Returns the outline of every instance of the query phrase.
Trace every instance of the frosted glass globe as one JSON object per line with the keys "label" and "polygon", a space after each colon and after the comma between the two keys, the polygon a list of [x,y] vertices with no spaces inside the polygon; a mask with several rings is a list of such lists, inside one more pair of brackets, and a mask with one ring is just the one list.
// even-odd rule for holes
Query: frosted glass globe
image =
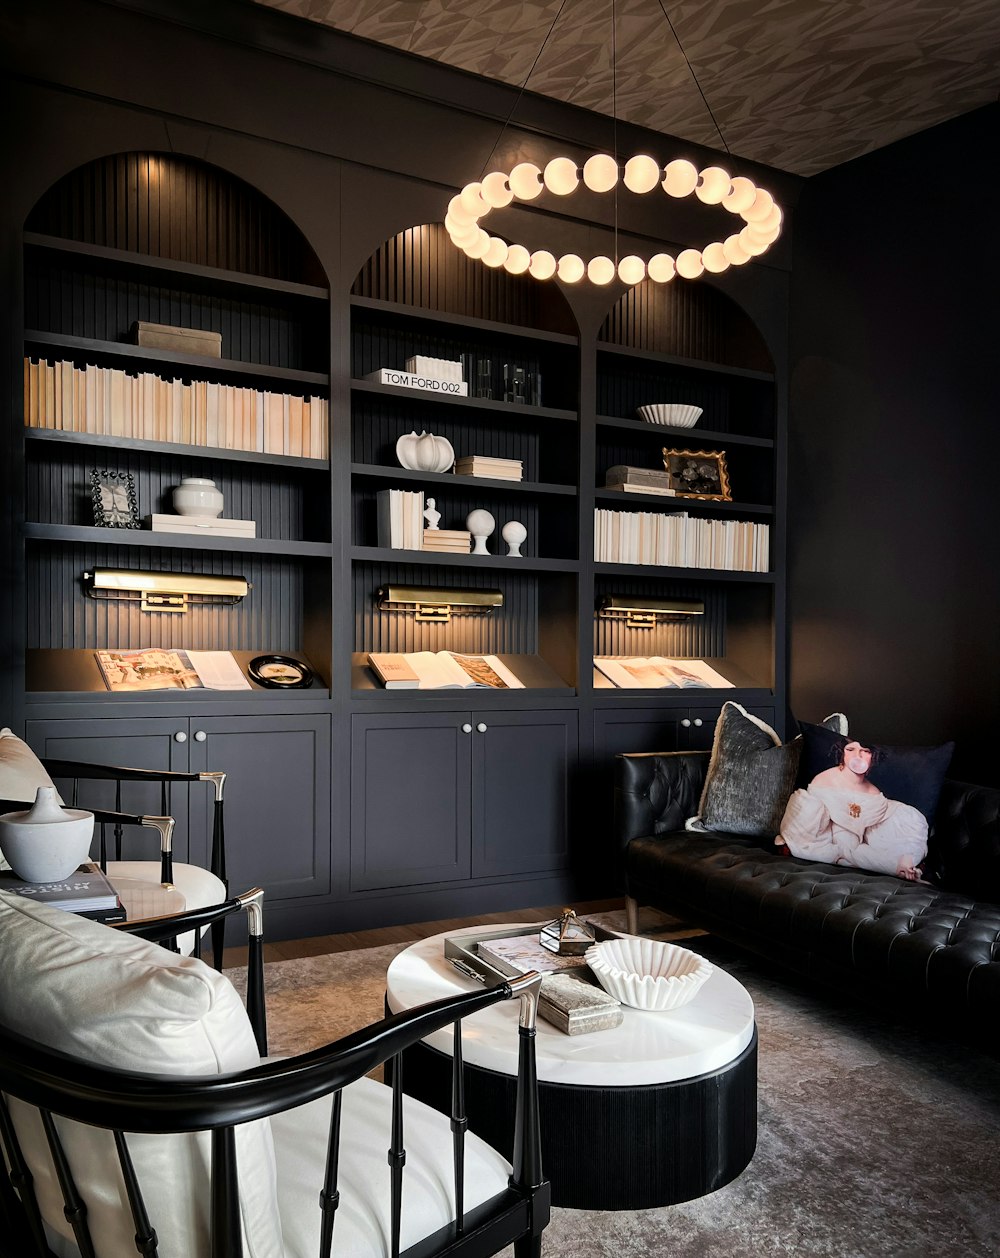
{"label": "frosted glass globe", "polygon": [[750,260],[750,255],[743,246],[738,233],[727,238],[723,245],[723,250],[726,257],[732,265],[742,265]]}
{"label": "frosted glass globe", "polygon": [[470,258],[477,259],[481,259],[484,257],[489,245],[489,237],[487,233],[479,228],[477,237],[471,242],[462,246],[463,250]]}
{"label": "frosted glass globe", "polygon": [[457,224],[462,224],[471,225],[475,223],[476,219],[475,215],[467,210],[463,204],[461,198],[461,194],[457,194],[449,200],[448,209],[448,213]]}
{"label": "frosted glass globe", "polygon": [[731,176],[722,167],[710,166],[703,169],[700,173],[700,183],[695,189],[695,194],[704,204],[719,204],[729,192],[731,187]]}
{"label": "frosted glass globe", "polygon": [[618,275],[623,282],[629,285],[633,285],[642,281],[646,272],[646,265],[642,258],[635,255],[629,255],[620,260],[618,266]]}
{"label": "frosted glass globe", "polygon": [[513,200],[513,193],[509,187],[506,174],[498,171],[486,175],[482,182],[481,189],[481,198],[490,206],[494,208],[503,208]]}
{"label": "frosted glass globe", "polygon": [[762,232],[779,231],[782,223],[783,217],[781,210],[777,205],[773,205],[769,214],[762,219],[754,220],[747,224],[757,231]]}
{"label": "frosted glass globe", "polygon": [[474,221],[467,224],[459,224],[449,223],[450,215],[446,215],[445,224],[451,238],[456,245],[462,246],[471,242],[478,237],[480,229]]}
{"label": "frosted glass globe", "polygon": [[724,245],[720,242],[713,242],[702,251],[702,259],[705,270],[714,273],[721,273],[728,269],[731,264],[724,251]]}
{"label": "frosted glass globe", "polygon": [[557,265],[556,260],[551,252],[544,250],[540,250],[531,254],[528,272],[536,279],[549,279],[555,274]]}
{"label": "frosted glass globe", "polygon": [[577,188],[579,181],[579,173],[576,163],[569,158],[559,157],[551,160],[544,168],[543,179],[546,188],[554,194],[562,196],[570,194]]}
{"label": "frosted glass globe", "polygon": [[527,162],[517,164],[510,173],[508,181],[514,196],[521,200],[533,200],[542,192],[541,172],[537,165]]}
{"label": "frosted glass globe", "polygon": [[679,254],[676,260],[676,269],[678,274],[684,278],[696,278],[702,274],[704,269],[701,252],[695,249],[686,249]]}
{"label": "frosted glass globe", "polygon": [[583,180],[586,186],[593,191],[599,193],[608,191],[616,185],[619,175],[618,166],[614,159],[606,154],[596,154],[588,158],[583,168]]}
{"label": "frosted glass globe", "polygon": [[752,205],[757,192],[756,185],[750,180],[742,176],[733,177],[731,191],[722,200],[723,207],[733,213],[740,213]]}
{"label": "frosted glass globe", "polygon": [[503,265],[504,269],[511,274],[523,274],[529,267],[531,255],[524,246],[516,244],[509,247],[507,257]]}
{"label": "frosted glass globe", "polygon": [[768,242],[762,240],[751,232],[749,227],[746,227],[741,230],[738,237],[741,245],[751,257],[756,256],[765,252],[768,246]]}
{"label": "frosted glass globe", "polygon": [[490,209],[483,200],[480,194],[481,185],[478,181],[467,184],[460,194],[460,205],[472,219],[477,220]]}
{"label": "frosted glass globe", "polygon": [[689,195],[696,187],[698,180],[698,172],[696,167],[690,162],[683,159],[675,159],[666,166],[662,183],[664,190],[667,194],[677,198]]}
{"label": "frosted glass globe", "polygon": [[626,187],[631,191],[638,194],[643,194],[652,190],[660,180],[661,172],[658,162],[646,155],[635,155],[626,162],[623,175],[623,181]]}
{"label": "frosted glass globe", "polygon": [[758,189],[753,204],[741,213],[744,220],[749,223],[763,220],[769,215],[774,205],[773,197],[764,189]]}
{"label": "frosted glass globe", "polygon": [[587,266],[587,275],[591,282],[598,285],[608,284],[615,277],[616,269],[612,260],[606,256],[598,255],[590,260]]}
{"label": "frosted glass globe", "polygon": [[583,278],[586,268],[582,258],[573,254],[566,254],[559,259],[557,273],[558,278],[567,283],[574,283]]}
{"label": "frosted glass globe", "polygon": [[503,240],[497,237],[490,237],[488,249],[481,260],[489,267],[501,267],[506,260],[508,253],[508,246]]}
{"label": "frosted glass globe", "polygon": [[661,253],[651,257],[647,265],[647,273],[650,279],[657,283],[666,283],[675,276],[675,266],[673,257],[669,254]]}

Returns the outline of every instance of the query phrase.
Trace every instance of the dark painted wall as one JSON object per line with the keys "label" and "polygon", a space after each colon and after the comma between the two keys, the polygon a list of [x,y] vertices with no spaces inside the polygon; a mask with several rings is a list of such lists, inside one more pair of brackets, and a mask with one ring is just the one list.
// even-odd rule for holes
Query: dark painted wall
{"label": "dark painted wall", "polygon": [[997,216],[1000,191],[996,162],[1000,107],[989,106],[807,181],[797,209],[793,255],[789,486],[790,696],[795,716],[811,721],[836,708],[847,712],[857,734],[874,741],[908,743],[957,742],[951,776],[1000,785],[1000,579],[997,574],[1000,489]]}

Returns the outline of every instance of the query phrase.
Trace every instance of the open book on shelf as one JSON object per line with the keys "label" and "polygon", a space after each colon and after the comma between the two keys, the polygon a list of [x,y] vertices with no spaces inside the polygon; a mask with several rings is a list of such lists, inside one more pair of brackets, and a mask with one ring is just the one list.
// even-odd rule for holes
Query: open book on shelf
{"label": "open book on shelf", "polygon": [[107,688],[114,692],[128,692],[171,689],[248,690],[252,687],[229,651],[191,651],[148,648],[134,651],[96,651],[95,656]]}
{"label": "open book on shelf", "polygon": [[524,684],[494,655],[467,655],[446,651],[434,652],[427,651],[406,653],[369,653],[368,659],[373,671],[387,689],[492,688],[524,688]]}
{"label": "open book on shelf", "polygon": [[671,659],[664,657],[629,657],[625,658],[595,657],[594,666],[615,685],[622,688],[732,688],[733,684],[703,661],[698,659]]}

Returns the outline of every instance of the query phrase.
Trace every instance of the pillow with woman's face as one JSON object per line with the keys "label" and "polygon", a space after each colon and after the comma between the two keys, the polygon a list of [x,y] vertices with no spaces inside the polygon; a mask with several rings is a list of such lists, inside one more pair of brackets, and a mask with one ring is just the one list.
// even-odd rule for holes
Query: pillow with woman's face
{"label": "pillow with woman's face", "polygon": [[823,779],[832,783],[844,775],[862,778],[889,798],[915,807],[930,824],[933,820],[942,786],[954,749],[954,742],[949,742],[936,747],[907,747],[880,745],[835,733],[823,727],[800,722],[803,742],[799,766],[798,787],[807,787],[817,776],[833,769],[834,775]]}

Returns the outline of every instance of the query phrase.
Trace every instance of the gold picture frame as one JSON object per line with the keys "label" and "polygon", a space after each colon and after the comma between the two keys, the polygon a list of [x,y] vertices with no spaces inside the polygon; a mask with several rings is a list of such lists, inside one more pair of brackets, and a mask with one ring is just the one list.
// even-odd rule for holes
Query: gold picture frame
{"label": "gold picture frame", "polygon": [[724,451],[697,451],[668,448],[664,447],[662,451],[664,467],[669,477],[669,487],[675,490],[675,497],[712,501],[731,502],[732,498]]}

